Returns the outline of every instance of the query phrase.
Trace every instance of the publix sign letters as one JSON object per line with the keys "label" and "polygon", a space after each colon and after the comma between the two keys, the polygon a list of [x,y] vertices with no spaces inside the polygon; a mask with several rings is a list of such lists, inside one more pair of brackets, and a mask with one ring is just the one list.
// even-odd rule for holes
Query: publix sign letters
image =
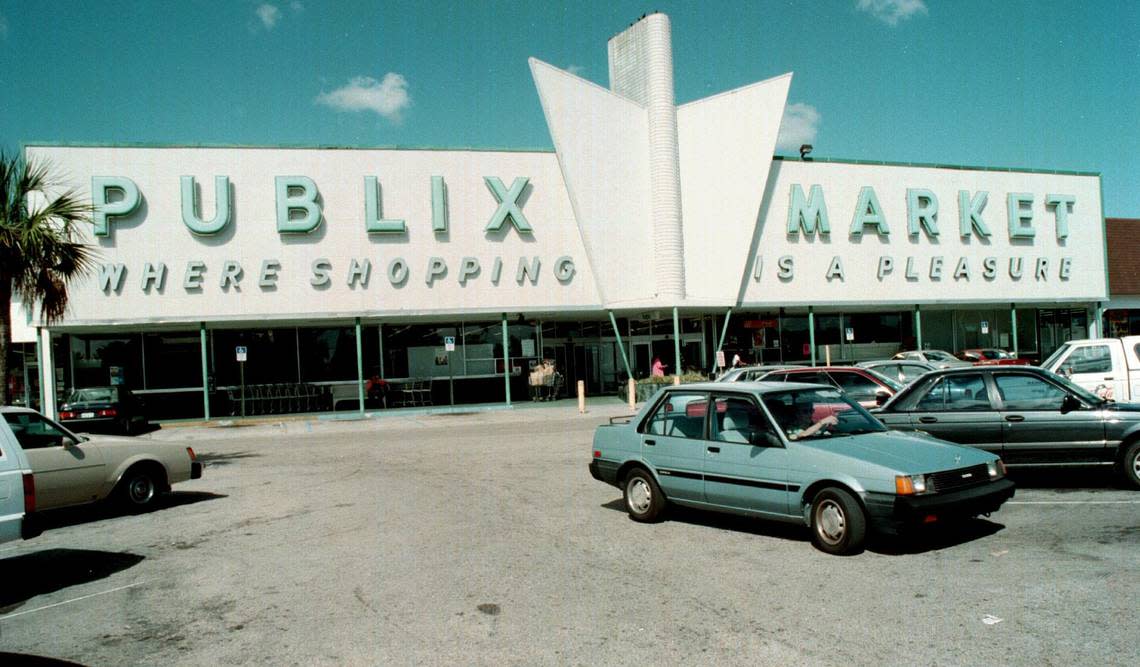
{"label": "publix sign letters", "polygon": [[[276,176],[275,183],[277,231],[282,234],[308,234],[317,230],[323,222],[318,186],[312,179],[305,176]],[[130,178],[111,176],[94,176],[91,187],[94,209],[95,236],[109,236],[113,218],[127,216],[135,212],[143,201],[142,192]],[[196,179],[191,175],[180,178],[182,223],[194,234],[207,236],[221,233],[232,221],[231,185],[228,176],[214,177],[215,209],[211,218],[207,221],[199,210]],[[508,221],[520,234],[531,234],[533,230],[520,208],[519,199],[528,185],[529,177],[516,177],[508,189],[499,177],[487,176],[483,181],[499,206],[484,227],[487,232],[499,231]],[[364,176],[364,209],[363,226],[368,234],[407,234],[405,219],[383,218],[379,182],[376,176]],[[448,230],[446,186],[442,176],[432,176],[431,183],[432,231],[445,234]]]}

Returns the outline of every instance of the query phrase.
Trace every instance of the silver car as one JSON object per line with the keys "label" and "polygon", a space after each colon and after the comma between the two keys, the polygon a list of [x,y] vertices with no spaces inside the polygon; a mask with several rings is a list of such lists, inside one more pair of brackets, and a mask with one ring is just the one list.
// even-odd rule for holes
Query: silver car
{"label": "silver car", "polygon": [[714,381],[721,382],[730,382],[755,381],[765,375],[774,371],[795,368],[800,368],[804,365],[790,364],[784,365],[756,365],[737,367],[728,370]]}
{"label": "silver car", "polygon": [[956,367],[962,367],[974,365],[970,362],[961,360],[946,351],[927,349],[900,352],[892,357],[893,360],[906,360],[927,362],[940,369]]}
{"label": "silver car", "polygon": [[906,359],[900,360],[892,359],[860,362],[856,366],[871,369],[896,381],[905,386],[914,381],[926,373],[937,369],[936,365],[923,361]]}

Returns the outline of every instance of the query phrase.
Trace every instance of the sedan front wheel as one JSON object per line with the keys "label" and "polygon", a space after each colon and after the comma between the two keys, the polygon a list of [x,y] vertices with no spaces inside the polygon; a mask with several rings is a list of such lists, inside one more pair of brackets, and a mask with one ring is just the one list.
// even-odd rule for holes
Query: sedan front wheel
{"label": "sedan front wheel", "polygon": [[811,526],[813,542],[817,548],[827,553],[838,555],[848,555],[857,553],[862,550],[866,534],[866,517],[860,503],[847,491],[837,487],[828,487],[818,492],[812,502],[811,517]]}

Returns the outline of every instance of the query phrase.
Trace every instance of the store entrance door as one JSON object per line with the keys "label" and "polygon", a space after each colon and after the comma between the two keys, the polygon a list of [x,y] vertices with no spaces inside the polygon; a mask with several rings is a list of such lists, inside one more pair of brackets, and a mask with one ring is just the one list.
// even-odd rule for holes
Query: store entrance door
{"label": "store entrance door", "polygon": [[1064,343],[1071,340],[1080,340],[1088,337],[1088,324],[1086,311],[1082,309],[1060,309],[1056,310],[1040,310],[1038,323],[1040,346],[1040,355],[1043,360]]}

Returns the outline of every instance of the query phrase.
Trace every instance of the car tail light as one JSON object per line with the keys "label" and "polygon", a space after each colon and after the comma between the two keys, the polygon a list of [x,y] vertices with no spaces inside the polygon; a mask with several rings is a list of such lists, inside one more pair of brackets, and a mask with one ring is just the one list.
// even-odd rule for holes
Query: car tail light
{"label": "car tail light", "polygon": [[187,447],[186,450],[191,461],[196,461],[196,456],[192,447]]}
{"label": "car tail light", "polygon": [[98,416],[103,417],[116,417],[117,413],[116,409],[112,408],[106,409],[101,409],[97,411]]}
{"label": "car tail light", "polygon": [[59,418],[62,420],[75,419],[78,413],[71,411],[61,411],[59,414]]}
{"label": "car tail light", "polygon": [[594,456],[594,458],[600,458],[601,456],[601,451],[599,450],[594,450],[593,454]]}
{"label": "car tail light", "polygon": [[28,514],[35,512],[35,489],[34,476],[31,472],[22,474],[23,482],[25,513]]}

